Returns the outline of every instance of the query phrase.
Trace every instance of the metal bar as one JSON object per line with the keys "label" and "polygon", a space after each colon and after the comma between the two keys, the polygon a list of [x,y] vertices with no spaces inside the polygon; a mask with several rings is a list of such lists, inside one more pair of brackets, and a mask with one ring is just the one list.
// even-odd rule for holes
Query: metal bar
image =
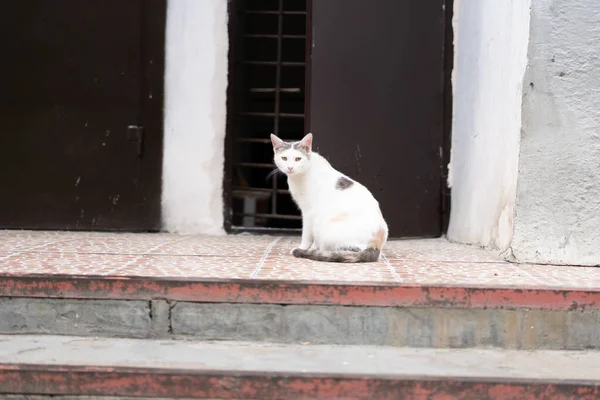
{"label": "metal bar", "polygon": [[[258,10],[247,10],[243,11],[239,11],[242,13],[247,14],[253,14],[272,15],[276,15],[280,14],[280,11]],[[306,15],[306,11],[282,11],[283,15]]]}
{"label": "metal bar", "polygon": [[230,231],[237,233],[249,232],[256,233],[276,234],[281,235],[291,235],[296,236],[301,233],[301,228],[282,228],[260,227],[250,227],[236,226],[232,226]]}
{"label": "metal bar", "polygon": [[272,219],[293,220],[301,220],[301,216],[297,215],[291,215],[269,214],[247,213],[234,213],[234,216],[250,216],[254,217]]}
{"label": "metal bar", "polygon": [[312,51],[314,40],[313,34],[314,30],[312,17],[313,13],[313,0],[306,0],[306,5],[307,13],[305,18],[307,39],[305,42],[305,54],[304,56],[306,64],[304,70],[304,111],[305,115],[304,124],[304,133],[307,134],[311,132],[311,96],[312,90],[311,86],[312,80],[312,71],[311,67],[312,61]]}
{"label": "metal bar", "polygon": [[[240,115],[251,116],[276,117],[277,121],[278,124],[279,120],[279,117],[290,118],[304,118],[304,114],[285,113],[281,113],[277,111],[273,113],[265,112],[241,112],[237,113]],[[278,128],[277,131],[278,133]]]}
{"label": "metal bar", "polygon": [[271,141],[270,139],[252,138],[238,138],[237,137],[236,142],[249,143],[271,143]]}
{"label": "metal bar", "polygon": [[[268,193],[272,192],[272,188],[258,188],[252,187],[238,186],[234,186],[233,189],[237,191],[259,192],[263,192]],[[281,194],[289,194],[289,190],[282,189],[278,189],[278,193]]]}
{"label": "metal bar", "polygon": [[284,39],[306,39],[306,35],[284,35],[264,34],[244,34],[243,37],[250,38],[257,38]]}
{"label": "metal bar", "polygon": [[240,163],[236,163],[235,166],[243,167],[256,168],[267,168],[271,169],[275,167],[274,166],[273,164],[265,163],[260,163],[242,162],[238,162]]}
{"label": "metal bar", "polygon": [[[258,143],[271,144],[271,140],[270,139],[254,138],[237,138],[236,140],[237,142],[252,143]],[[281,139],[287,141],[292,141],[292,139],[287,140],[285,139]]]}
{"label": "metal bar", "polygon": [[270,61],[250,60],[243,60],[238,62],[244,64],[248,65],[271,66],[275,66],[280,65],[283,67],[304,67],[306,66],[306,62],[282,62],[278,63],[277,61]]}
{"label": "metal bar", "polygon": [[[255,93],[274,93],[278,90],[276,88],[250,88],[250,92]],[[280,88],[279,91],[282,93],[301,93],[302,88]]]}
{"label": "metal bar", "polygon": [[[275,89],[275,97],[274,124],[273,131],[275,135],[279,136],[280,105],[281,73],[282,51],[283,19],[283,0],[278,0],[278,21],[277,44],[277,57]],[[273,193],[271,197],[271,213],[277,213],[277,201],[278,179],[274,178],[272,181],[272,189]]]}
{"label": "metal bar", "polygon": [[[268,139],[256,138],[237,138],[236,140],[237,142],[254,143],[259,143],[270,144],[272,140]],[[287,140],[282,138],[282,140],[288,141],[292,141],[292,139]]]}

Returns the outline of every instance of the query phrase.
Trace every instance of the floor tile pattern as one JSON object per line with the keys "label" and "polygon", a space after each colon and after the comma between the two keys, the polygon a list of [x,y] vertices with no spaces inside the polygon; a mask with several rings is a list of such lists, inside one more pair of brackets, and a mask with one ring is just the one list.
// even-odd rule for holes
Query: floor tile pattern
{"label": "floor tile pattern", "polygon": [[289,254],[299,242],[299,238],[252,235],[246,234],[222,236],[40,231],[0,231],[0,275],[21,275],[25,274],[208,278],[343,282],[369,282],[482,287],[582,288],[600,291],[600,268],[517,264],[507,263],[496,253],[469,246],[452,243],[444,239],[402,240],[388,241],[380,262],[363,264],[338,264],[297,259]]}

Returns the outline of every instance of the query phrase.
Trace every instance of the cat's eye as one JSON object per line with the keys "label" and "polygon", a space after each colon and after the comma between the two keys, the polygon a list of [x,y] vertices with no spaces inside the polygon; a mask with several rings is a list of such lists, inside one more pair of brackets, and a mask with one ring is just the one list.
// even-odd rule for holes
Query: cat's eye
{"label": "cat's eye", "polygon": [[287,157],[282,157],[280,158],[284,161],[287,161]]}
{"label": "cat's eye", "polygon": [[297,162],[298,162],[303,158],[299,157],[296,157],[295,160]]}

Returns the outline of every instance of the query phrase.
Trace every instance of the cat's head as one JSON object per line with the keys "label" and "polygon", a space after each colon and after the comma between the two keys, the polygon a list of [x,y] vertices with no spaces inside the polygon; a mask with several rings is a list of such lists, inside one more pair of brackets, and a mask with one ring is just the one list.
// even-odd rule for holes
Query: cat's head
{"label": "cat's head", "polygon": [[311,152],[312,148],[312,141],[313,137],[311,133],[309,133],[300,142],[286,142],[271,133],[271,141],[273,145],[274,155],[274,161],[279,170],[288,176],[297,176],[306,173],[310,165]]}

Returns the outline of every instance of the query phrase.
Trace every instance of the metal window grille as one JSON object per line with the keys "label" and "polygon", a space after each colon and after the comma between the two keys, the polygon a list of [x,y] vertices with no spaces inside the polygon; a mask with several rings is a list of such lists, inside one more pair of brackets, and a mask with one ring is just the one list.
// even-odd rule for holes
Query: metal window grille
{"label": "metal window grille", "polygon": [[298,231],[301,227],[301,217],[290,196],[284,176],[267,177],[274,168],[272,149],[269,134],[273,133],[285,140],[298,140],[305,134],[305,88],[307,41],[307,0],[237,0],[235,36],[237,49],[234,54],[236,73],[234,109],[236,120],[233,135],[233,157],[232,230],[277,231]]}

